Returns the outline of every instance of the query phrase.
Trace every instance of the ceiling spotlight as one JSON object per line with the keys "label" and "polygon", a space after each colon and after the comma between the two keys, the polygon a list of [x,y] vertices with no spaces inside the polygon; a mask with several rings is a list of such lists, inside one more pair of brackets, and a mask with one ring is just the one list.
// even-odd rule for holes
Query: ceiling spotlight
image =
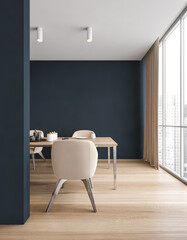
{"label": "ceiling spotlight", "polygon": [[92,42],[92,27],[88,27],[87,30],[87,42]]}
{"label": "ceiling spotlight", "polygon": [[37,30],[37,41],[41,43],[42,41],[43,43],[43,28],[42,27],[38,27]]}

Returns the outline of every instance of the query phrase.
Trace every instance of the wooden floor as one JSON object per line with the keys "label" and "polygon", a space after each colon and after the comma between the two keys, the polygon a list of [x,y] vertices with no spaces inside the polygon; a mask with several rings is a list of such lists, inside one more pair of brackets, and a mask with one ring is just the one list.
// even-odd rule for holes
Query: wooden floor
{"label": "wooden floor", "polygon": [[15,226],[0,226],[0,240],[6,239],[18,239],[49,240],[47,239],[59,240],[63,239],[68,240],[98,240],[102,239],[111,240],[125,239],[144,240],[164,240],[162,239],[174,240],[187,239],[187,187],[164,171],[162,170],[158,171],[153,169],[146,163],[140,160],[123,160],[118,161],[117,190],[112,190],[113,186],[112,167],[107,170],[107,163],[102,161],[99,162],[96,174],[94,178],[94,195],[98,211],[97,213],[93,213],[87,194],[81,181],[70,181],[66,183],[64,189],[61,190],[48,214],[45,211],[47,205],[56,180],[53,175],[50,161],[44,162],[37,162],[35,171],[33,171],[31,166],[31,185],[30,189],[31,195],[31,210],[30,217],[25,225]]}

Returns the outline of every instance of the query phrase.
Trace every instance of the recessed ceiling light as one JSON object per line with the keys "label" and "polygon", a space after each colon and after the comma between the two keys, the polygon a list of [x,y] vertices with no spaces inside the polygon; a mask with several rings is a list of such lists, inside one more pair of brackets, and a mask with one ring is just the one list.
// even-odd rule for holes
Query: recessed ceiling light
{"label": "recessed ceiling light", "polygon": [[92,42],[93,38],[92,40],[92,27],[88,27],[87,30],[87,42]]}
{"label": "recessed ceiling light", "polygon": [[42,27],[38,27],[37,30],[37,41],[41,43],[42,41],[43,43],[43,28]]}

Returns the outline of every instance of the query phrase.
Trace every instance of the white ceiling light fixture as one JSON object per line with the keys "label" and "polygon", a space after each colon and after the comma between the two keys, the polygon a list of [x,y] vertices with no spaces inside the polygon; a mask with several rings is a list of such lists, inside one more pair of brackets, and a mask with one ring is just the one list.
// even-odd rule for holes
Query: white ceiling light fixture
{"label": "white ceiling light fixture", "polygon": [[43,42],[43,28],[42,27],[38,27],[37,30],[37,42],[39,42],[39,43]]}
{"label": "white ceiling light fixture", "polygon": [[88,27],[87,30],[87,42],[92,42],[93,38],[93,36],[91,35],[93,35],[92,31],[92,27]]}

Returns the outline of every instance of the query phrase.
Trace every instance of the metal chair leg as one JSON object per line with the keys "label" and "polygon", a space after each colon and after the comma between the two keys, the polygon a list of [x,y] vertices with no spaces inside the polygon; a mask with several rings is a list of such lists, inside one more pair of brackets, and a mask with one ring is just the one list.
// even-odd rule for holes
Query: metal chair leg
{"label": "metal chair leg", "polygon": [[93,182],[92,178],[89,178],[90,185],[93,190]]}
{"label": "metal chair leg", "polygon": [[35,171],[35,159],[34,154],[30,154],[32,155],[33,164],[33,168]]}
{"label": "metal chair leg", "polygon": [[46,212],[49,212],[50,209],[53,203],[53,202],[58,194],[63,184],[66,180],[61,179],[59,180],[58,180],[51,196],[51,198],[47,207]]}
{"label": "metal chair leg", "polygon": [[108,168],[110,168],[110,147],[108,147]]}
{"label": "metal chair leg", "polygon": [[45,162],[46,160],[42,152],[41,152],[39,153],[38,153],[42,158]]}
{"label": "metal chair leg", "polygon": [[65,185],[65,182],[63,183],[61,188],[63,189]]}
{"label": "metal chair leg", "polygon": [[97,211],[94,199],[92,191],[90,184],[90,183],[89,179],[84,179],[82,180],[84,184],[86,189],[91,202],[94,212],[98,212]]}

